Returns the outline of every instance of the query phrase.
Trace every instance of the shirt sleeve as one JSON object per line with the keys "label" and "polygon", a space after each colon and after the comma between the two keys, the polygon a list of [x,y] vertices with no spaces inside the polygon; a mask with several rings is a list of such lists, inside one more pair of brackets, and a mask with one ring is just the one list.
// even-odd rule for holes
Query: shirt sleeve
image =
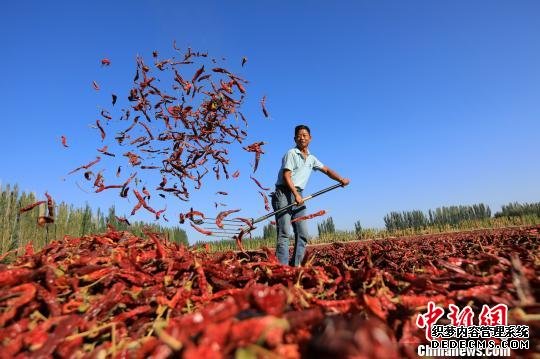
{"label": "shirt sleeve", "polygon": [[313,156],[314,157],[314,161],[313,168],[316,170],[321,170],[324,166],[324,165],[317,157]]}
{"label": "shirt sleeve", "polygon": [[294,160],[294,154],[292,151],[288,151],[283,158],[282,163],[282,169],[284,170],[286,169],[291,171],[295,169]]}

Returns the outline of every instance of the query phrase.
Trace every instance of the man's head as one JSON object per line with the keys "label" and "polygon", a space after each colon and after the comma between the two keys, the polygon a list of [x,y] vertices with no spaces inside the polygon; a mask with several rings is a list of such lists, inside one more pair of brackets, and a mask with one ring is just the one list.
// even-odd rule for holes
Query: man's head
{"label": "man's head", "polygon": [[311,136],[309,127],[305,125],[299,125],[295,127],[295,135],[294,139],[297,146],[300,150],[307,148],[311,140]]}

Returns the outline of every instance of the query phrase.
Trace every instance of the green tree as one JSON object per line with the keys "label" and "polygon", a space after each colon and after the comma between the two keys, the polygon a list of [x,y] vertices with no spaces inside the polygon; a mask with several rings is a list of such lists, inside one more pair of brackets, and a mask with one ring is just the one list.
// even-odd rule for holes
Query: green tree
{"label": "green tree", "polygon": [[276,226],[270,223],[263,227],[263,239],[275,239],[277,236],[277,231]]}
{"label": "green tree", "polygon": [[330,216],[317,225],[319,237],[325,234],[331,234],[335,233],[335,228],[333,220],[334,219]]}
{"label": "green tree", "polygon": [[360,235],[362,232],[362,228],[360,220],[357,220],[354,224],[355,230],[355,234]]}
{"label": "green tree", "polygon": [[534,203],[525,203],[521,204],[517,202],[513,202],[502,206],[501,211],[497,212],[494,216],[498,218],[499,217],[515,217],[527,215],[535,215],[540,216],[540,202]]}
{"label": "green tree", "polygon": [[91,226],[92,212],[90,207],[88,203],[87,202],[81,216],[82,217],[80,227],[80,231],[79,236],[83,236],[87,233],[89,233],[89,230]]}

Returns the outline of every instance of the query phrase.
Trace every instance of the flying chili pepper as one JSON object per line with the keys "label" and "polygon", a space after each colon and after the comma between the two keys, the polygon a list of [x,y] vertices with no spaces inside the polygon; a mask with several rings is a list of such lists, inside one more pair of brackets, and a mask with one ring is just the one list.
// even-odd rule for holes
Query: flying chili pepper
{"label": "flying chili pepper", "polygon": [[266,211],[270,211],[270,207],[268,199],[265,193],[261,191],[258,191],[261,195],[264,201],[265,209]]}
{"label": "flying chili pepper", "polygon": [[130,151],[126,152],[128,153],[124,153],[124,157],[125,156],[129,158],[129,161],[132,166],[136,166],[141,164],[141,160],[140,156]]}
{"label": "flying chili pepper", "polygon": [[267,111],[265,103],[266,101],[266,96],[263,96],[263,97],[260,102],[261,103],[261,107],[264,115],[267,119],[269,116],[268,111]]}
{"label": "flying chili pepper", "polygon": [[250,175],[250,178],[256,183],[258,187],[265,191],[270,190],[270,188],[266,188],[262,186],[260,182],[255,178]]}
{"label": "flying chili pepper", "polygon": [[63,134],[61,137],[61,142],[63,146],[67,148],[68,147],[70,147],[67,144],[67,140],[65,136]]}
{"label": "flying chili pepper", "polygon": [[47,202],[43,200],[42,201],[38,201],[22,208],[19,211],[19,213],[23,213],[29,211],[38,206]]}
{"label": "flying chili pepper", "polygon": [[47,224],[49,224],[54,223],[54,219],[52,217],[46,216],[39,216],[37,219],[37,223],[38,225],[43,227],[44,226]]}
{"label": "flying chili pepper", "polygon": [[[166,206],[164,209],[156,211],[155,216],[156,216],[156,220],[158,220],[160,218],[161,214],[165,212],[166,210]],[[165,217],[164,218],[165,220]]]}
{"label": "flying chili pepper", "polygon": [[261,146],[265,144],[265,142],[256,142],[252,144],[245,147],[243,147],[243,149],[249,152],[254,152],[255,154],[255,160],[253,172],[257,170],[261,154],[264,154],[264,152],[261,148]]}
{"label": "flying chili pepper", "polygon": [[99,152],[103,154],[111,157],[115,157],[115,154],[112,153],[107,151],[108,147],[107,145],[106,145],[101,148],[96,150]]}
{"label": "flying chili pepper", "polygon": [[200,233],[207,235],[212,235],[213,233],[212,231],[203,229],[203,228],[197,226],[190,222],[190,224],[194,229]]}
{"label": "flying chili pepper", "polygon": [[100,115],[101,113],[101,116],[108,120],[111,120],[112,118],[112,117],[109,112],[110,111],[105,110],[101,110]]}
{"label": "flying chili pepper", "polygon": [[[237,80],[233,80],[233,81],[234,84],[243,95],[244,93],[245,95],[246,91],[243,85],[238,81]],[[243,115],[241,113],[241,116],[245,122],[245,119]]]}
{"label": "flying chili pepper", "polygon": [[204,64],[202,67],[197,70],[193,77],[191,82],[194,83],[195,83],[198,78],[204,71]]}
{"label": "flying chili pepper", "polygon": [[228,210],[220,212],[216,217],[215,223],[219,228],[223,228],[223,226],[222,222],[226,216],[227,216],[233,213],[241,211],[239,210],[241,209],[236,209],[234,210]]}
{"label": "flying chili pepper", "polygon": [[327,214],[325,210],[320,210],[320,211],[307,215],[295,218],[296,219],[291,220],[291,223],[293,223],[310,219]]}
{"label": "flying chili pepper", "polygon": [[101,138],[103,140],[104,140],[106,136],[106,134],[99,120],[96,120],[96,125],[100,132]]}
{"label": "flying chili pepper", "polygon": [[151,196],[149,191],[148,191],[146,187],[143,187],[142,191],[145,196],[144,198],[147,200],[149,200]]}
{"label": "flying chili pepper", "polygon": [[205,216],[202,212],[191,209],[190,211],[185,214],[185,218],[187,218],[191,220],[192,221],[194,221],[194,216],[200,216],[203,220],[205,217]]}
{"label": "flying chili pepper", "polygon": [[87,169],[99,162],[101,159],[101,157],[97,156],[95,160],[85,165],[79,167],[69,172],[68,174],[71,174],[81,169]]}
{"label": "flying chili pepper", "polygon": [[49,217],[54,218],[54,202],[52,198],[48,193],[49,192],[45,192],[45,195],[47,199],[48,215]]}

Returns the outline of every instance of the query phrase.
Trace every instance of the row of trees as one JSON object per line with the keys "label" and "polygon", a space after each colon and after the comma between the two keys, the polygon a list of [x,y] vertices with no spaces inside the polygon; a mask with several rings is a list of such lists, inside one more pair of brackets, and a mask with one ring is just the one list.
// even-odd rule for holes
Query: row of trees
{"label": "row of trees", "polygon": [[540,217],[540,202],[536,203],[526,203],[522,204],[515,202],[502,206],[501,212],[496,212],[493,217],[491,210],[488,206],[482,203],[468,206],[456,206],[440,207],[434,210],[429,209],[427,215],[423,212],[419,210],[396,212],[391,212],[384,217],[385,226],[388,231],[399,230],[410,228],[419,229],[430,227],[458,226],[461,223],[467,221],[475,221],[493,218],[508,217],[520,217],[532,215]]}
{"label": "row of trees", "polygon": [[[4,187],[0,186],[0,254],[19,247],[31,242],[39,249],[54,239],[61,239],[64,235],[81,236],[88,234],[104,232],[109,224],[120,230],[128,230],[137,235],[142,235],[144,227],[152,231],[165,233],[173,242],[188,244],[187,234],[184,230],[176,226],[172,227],[164,227],[157,224],[149,224],[139,221],[132,222],[130,226],[117,220],[114,206],[103,212],[99,208],[94,213],[88,204],[83,208],[76,208],[63,202],[55,204],[55,222],[41,227],[36,224],[38,216],[46,215],[46,206],[42,205],[26,213],[18,214],[21,208],[38,201],[33,193],[20,192],[17,186],[12,187],[8,185]],[[431,227],[457,226],[464,221],[491,219],[491,210],[486,204],[476,204],[471,206],[457,206],[441,207],[434,210],[429,210],[426,214],[419,210],[396,212],[391,212],[384,217],[385,226],[387,231],[410,229],[416,230]],[[540,217],[540,203],[526,203],[522,204],[515,202],[503,206],[500,212],[495,213],[493,217],[522,217],[530,215]],[[332,217],[328,217],[317,225],[319,237],[337,232]],[[276,237],[276,225],[268,224],[263,227],[263,235],[261,239],[269,239],[273,242]],[[360,221],[355,221],[354,226],[354,233],[363,237],[363,232],[368,231],[362,228]]]}
{"label": "row of trees", "polygon": [[186,231],[178,227],[164,227],[154,223],[150,224],[140,221],[132,221],[130,226],[117,220],[114,206],[108,209],[106,214],[98,208],[94,213],[88,204],[83,208],[76,208],[63,202],[55,204],[55,216],[54,223],[43,226],[36,225],[39,216],[46,215],[46,205],[41,205],[28,212],[19,214],[20,209],[38,200],[33,193],[20,192],[18,186],[0,186],[0,253],[4,253],[32,242],[39,249],[54,239],[61,239],[64,235],[81,236],[88,234],[106,232],[108,223],[119,230],[128,230],[137,235],[142,235],[144,228],[157,232],[165,233],[173,242],[188,244]]}
{"label": "row of trees", "polygon": [[486,219],[491,217],[491,209],[486,205],[481,203],[468,206],[456,206],[440,207],[434,210],[429,210],[427,215],[423,212],[419,210],[396,212],[391,212],[384,217],[386,229],[390,231],[411,228],[418,229],[425,228],[429,226],[439,226],[450,225],[454,226],[464,221],[471,220],[479,220]]}
{"label": "row of trees", "polygon": [[540,216],[540,202],[534,203],[524,203],[522,204],[515,202],[503,205],[500,212],[495,213],[495,218],[502,217],[513,217],[518,216],[533,215]]}
{"label": "row of trees", "polygon": [[[428,210],[427,214],[419,210],[405,211],[399,212],[393,211],[386,215],[384,219],[386,230],[391,231],[409,229],[413,229],[417,230],[429,227],[457,226],[464,221],[472,221],[483,220],[492,218],[492,213],[490,207],[482,203],[466,206],[462,205],[458,206],[445,206],[437,208],[434,210]],[[530,215],[535,215],[540,217],[540,203],[526,203],[522,204],[516,202],[501,206],[501,211],[494,214],[494,218],[507,217],[518,217]],[[328,234],[336,233],[333,217],[329,217],[317,224],[318,233],[319,237]],[[275,226],[269,224],[263,228],[263,238],[275,238]],[[354,234],[361,235],[363,230],[360,221],[354,222]]]}

